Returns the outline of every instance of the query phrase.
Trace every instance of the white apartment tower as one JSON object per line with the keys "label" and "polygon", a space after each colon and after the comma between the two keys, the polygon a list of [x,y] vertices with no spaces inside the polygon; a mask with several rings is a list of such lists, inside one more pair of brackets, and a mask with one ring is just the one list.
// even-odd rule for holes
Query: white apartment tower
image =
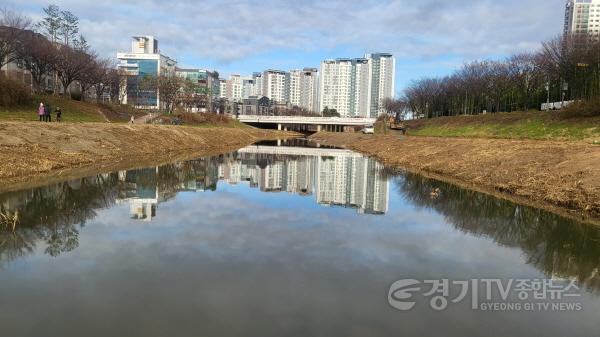
{"label": "white apartment tower", "polygon": [[288,79],[289,89],[289,103],[293,106],[300,107],[301,88],[302,70],[290,70]]}
{"label": "white apartment tower", "polygon": [[284,103],[288,102],[289,93],[288,86],[288,75],[286,72],[277,70],[268,70],[264,72],[262,78],[262,94],[265,96],[278,103]]}
{"label": "white apartment tower", "polygon": [[253,73],[252,78],[254,82],[254,91],[252,95],[253,96],[260,97],[265,96],[263,92],[262,77],[262,73],[258,72],[254,72],[256,73]]}
{"label": "white apartment tower", "polygon": [[566,5],[564,31],[565,36],[591,36],[600,37],[600,0],[569,0]]}
{"label": "white apartment tower", "polygon": [[230,100],[238,102],[242,100],[243,96],[243,83],[244,79],[240,75],[236,74],[232,74],[229,79],[226,83],[226,98],[230,99]]}
{"label": "white apartment tower", "polygon": [[219,79],[219,98],[227,98],[227,80],[223,79]]}
{"label": "white apartment tower", "polygon": [[370,71],[369,78],[371,82],[370,85],[370,117],[376,117],[385,113],[385,108],[382,106],[385,99],[394,97],[395,89],[395,58],[390,54],[378,53],[380,54],[369,54],[365,56],[370,60]]}
{"label": "white apartment tower", "polygon": [[289,93],[289,101],[292,106],[296,106],[311,111],[318,112],[319,107],[318,104],[318,88],[319,84],[318,79],[319,77],[317,68],[305,68],[301,70],[291,70],[288,77]]}
{"label": "white apartment tower", "polygon": [[367,54],[365,58],[326,60],[321,63],[319,106],[320,112],[326,107],[334,109],[343,117],[351,117],[355,116],[366,117],[376,117],[383,113],[382,102],[385,98],[394,98],[395,60],[391,54]]}

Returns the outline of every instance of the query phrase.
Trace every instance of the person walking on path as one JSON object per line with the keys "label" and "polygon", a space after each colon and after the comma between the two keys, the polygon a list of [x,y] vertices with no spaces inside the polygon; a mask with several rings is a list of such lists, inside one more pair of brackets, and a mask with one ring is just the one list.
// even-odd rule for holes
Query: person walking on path
{"label": "person walking on path", "polygon": [[129,124],[134,124],[134,120],[135,118],[132,114],[130,118]]}
{"label": "person walking on path", "polygon": [[41,121],[45,120],[45,108],[43,103],[40,103],[38,110],[39,121],[41,122]]}
{"label": "person walking on path", "polygon": [[57,122],[61,122],[62,116],[62,112],[60,107],[56,107],[56,111],[55,109],[56,115],[56,120]]}
{"label": "person walking on path", "polygon": [[52,114],[51,106],[48,102],[45,106],[45,121],[47,122],[51,122],[51,112]]}

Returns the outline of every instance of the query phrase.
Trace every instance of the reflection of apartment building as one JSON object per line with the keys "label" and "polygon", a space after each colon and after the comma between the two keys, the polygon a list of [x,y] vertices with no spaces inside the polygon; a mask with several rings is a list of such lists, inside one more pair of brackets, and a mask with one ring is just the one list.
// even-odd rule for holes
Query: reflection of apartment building
{"label": "reflection of apartment building", "polygon": [[125,171],[119,172],[119,180],[124,183],[124,187],[120,192],[117,202],[122,203],[128,202],[130,208],[130,215],[132,219],[147,221],[151,221],[155,217],[160,197],[157,183],[158,167],[153,168]]}
{"label": "reflection of apartment building", "polygon": [[[389,182],[382,172],[382,166],[373,160],[349,151],[331,152],[325,149],[312,149],[304,148],[301,155],[281,155],[246,152],[240,149],[241,155],[234,157],[225,158],[219,166],[219,177],[232,184],[236,184],[242,181],[248,181],[251,187],[256,187],[265,192],[284,192],[293,193],[305,196],[315,194],[317,203],[324,205],[345,207],[357,209],[359,213],[376,214],[385,214],[388,209]],[[248,147],[251,151],[255,147]]]}
{"label": "reflection of apartment building", "polygon": [[317,181],[316,186],[317,202],[321,204],[339,206],[352,208],[356,208],[361,212],[372,214],[382,214],[388,211],[388,193],[389,183],[386,178],[381,175],[382,166],[372,159],[356,155],[355,156],[333,157],[322,157],[317,160]]}

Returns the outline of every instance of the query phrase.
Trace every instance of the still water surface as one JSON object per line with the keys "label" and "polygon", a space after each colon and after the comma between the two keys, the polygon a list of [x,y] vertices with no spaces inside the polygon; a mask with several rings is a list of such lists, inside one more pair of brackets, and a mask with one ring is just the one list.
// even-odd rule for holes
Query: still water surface
{"label": "still water surface", "polygon": [[[5,212],[19,211],[21,221],[14,230],[3,227],[0,231],[0,336],[499,336],[600,336],[600,230],[541,211],[410,174],[389,175],[378,162],[346,150],[261,144],[229,154],[162,166],[100,175],[39,188],[0,195],[0,208]],[[449,302],[458,295],[455,288],[447,294],[448,308],[437,312],[430,307],[430,297],[415,292],[412,297],[417,304],[409,311],[396,310],[387,301],[391,284],[402,279],[456,281],[478,279],[552,279],[575,281],[578,297],[557,301],[580,305],[579,309],[515,311],[473,310],[471,294],[457,304]],[[502,299],[494,293],[494,302],[549,303],[554,301]]]}

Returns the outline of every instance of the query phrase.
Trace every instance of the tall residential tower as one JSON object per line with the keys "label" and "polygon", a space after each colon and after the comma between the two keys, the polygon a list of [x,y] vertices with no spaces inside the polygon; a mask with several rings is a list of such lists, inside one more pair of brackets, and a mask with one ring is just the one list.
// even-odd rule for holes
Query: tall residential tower
{"label": "tall residential tower", "polygon": [[347,59],[326,60],[321,63],[319,106],[319,110],[323,111],[325,107],[336,110],[343,117],[376,117],[383,113],[382,103],[385,98],[394,98],[395,60],[391,54],[367,54],[365,58]]}
{"label": "tall residential tower", "polygon": [[568,0],[566,6],[565,14],[564,33],[567,36],[572,36],[576,37],[581,36],[595,36],[596,38],[600,36],[600,0]]}

